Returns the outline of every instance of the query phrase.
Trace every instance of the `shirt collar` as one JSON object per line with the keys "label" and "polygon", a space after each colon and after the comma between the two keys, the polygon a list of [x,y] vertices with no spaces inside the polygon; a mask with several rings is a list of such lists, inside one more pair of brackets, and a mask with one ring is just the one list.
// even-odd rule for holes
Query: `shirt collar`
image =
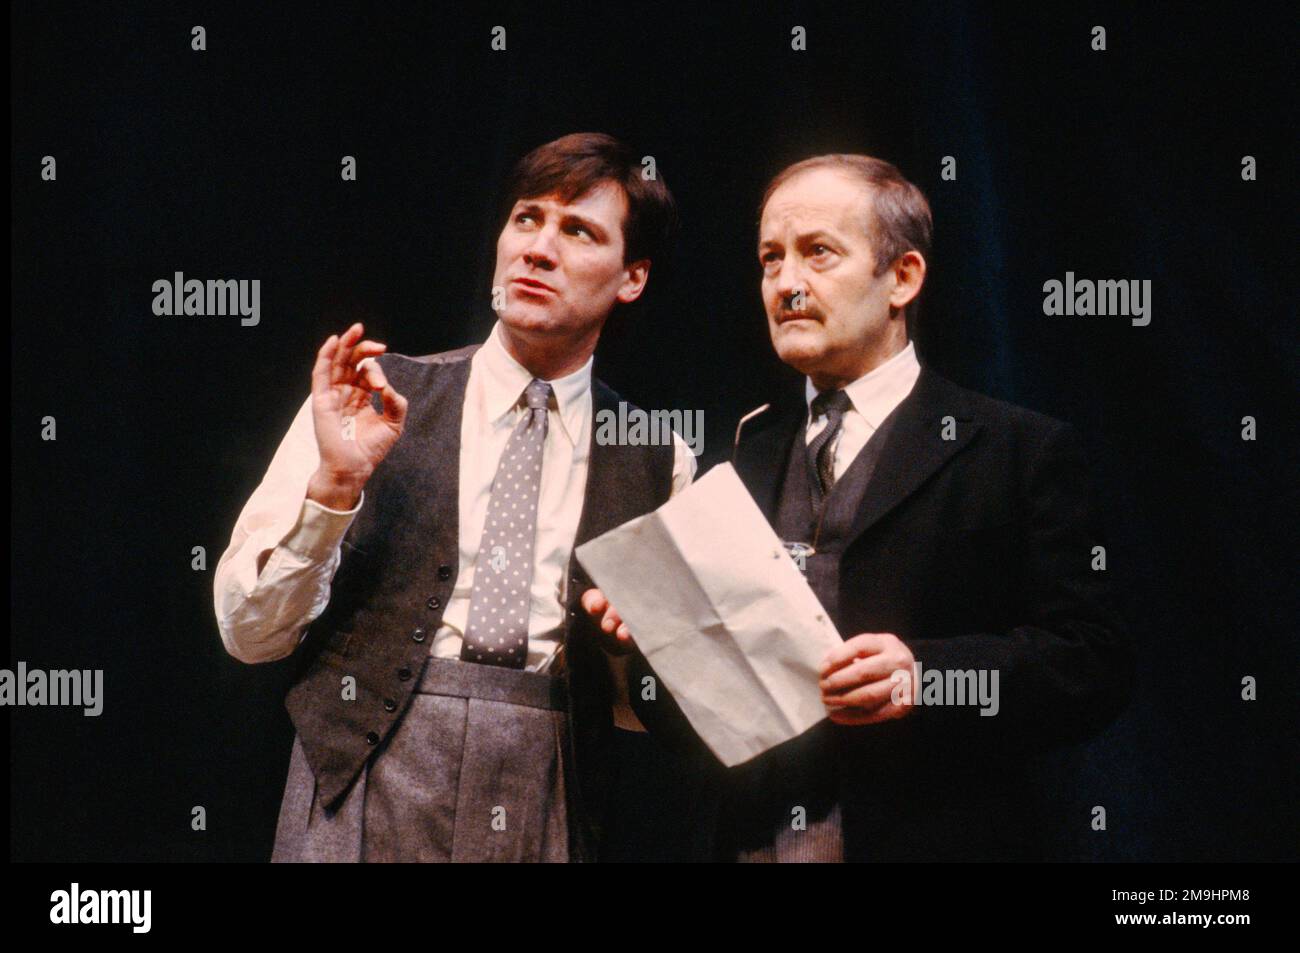
{"label": "shirt collar", "polygon": [[[497,423],[515,408],[520,396],[535,376],[509,354],[501,338],[499,319],[479,352],[484,379],[488,418],[491,423]],[[594,357],[589,357],[583,366],[569,375],[548,382],[552,387],[562,431],[571,444],[576,445],[582,430],[583,414],[589,405],[589,397]]]}
{"label": "shirt collar", "polygon": [[[910,340],[903,350],[844,388],[854,408],[873,428],[877,428],[884,419],[911,391],[920,372],[920,367],[913,344]],[[819,393],[809,377],[806,381],[805,398],[811,414],[811,402]]]}

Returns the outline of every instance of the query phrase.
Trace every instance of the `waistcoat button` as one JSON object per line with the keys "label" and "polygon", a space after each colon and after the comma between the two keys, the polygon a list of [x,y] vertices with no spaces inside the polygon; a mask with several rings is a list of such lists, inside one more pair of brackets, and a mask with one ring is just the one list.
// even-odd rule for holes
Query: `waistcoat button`
{"label": "waistcoat button", "polygon": [[451,566],[443,564],[438,567],[438,578],[444,581],[450,578],[451,574]]}
{"label": "waistcoat button", "polygon": [[386,711],[391,713],[396,710],[397,706],[395,701],[386,697],[383,701],[383,706]]}
{"label": "waistcoat button", "polygon": [[416,628],[412,633],[412,640],[418,643],[425,641],[426,633],[423,628]]}
{"label": "waistcoat button", "polygon": [[366,742],[370,745],[376,745],[380,742],[380,737],[378,733],[374,731],[369,731],[365,737]]}
{"label": "waistcoat button", "polygon": [[403,681],[409,680],[412,676],[411,668],[404,666],[397,670],[398,678]]}
{"label": "waistcoat button", "polygon": [[438,610],[441,606],[441,600],[435,596],[430,596],[426,603],[427,607],[432,610]]}

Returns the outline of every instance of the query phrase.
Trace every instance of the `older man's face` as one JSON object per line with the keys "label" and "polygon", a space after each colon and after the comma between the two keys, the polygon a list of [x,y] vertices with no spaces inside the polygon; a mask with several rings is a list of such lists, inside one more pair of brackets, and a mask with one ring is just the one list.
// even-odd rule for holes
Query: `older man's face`
{"label": "older man's face", "polygon": [[813,169],[797,175],[774,191],[763,212],[760,226],[759,257],[763,268],[762,291],[772,342],[781,360],[817,380],[824,379],[854,380],[872,366],[868,356],[878,354],[901,328],[890,320],[890,295],[897,283],[892,270],[874,276],[875,255],[868,233],[870,187],[833,169]]}

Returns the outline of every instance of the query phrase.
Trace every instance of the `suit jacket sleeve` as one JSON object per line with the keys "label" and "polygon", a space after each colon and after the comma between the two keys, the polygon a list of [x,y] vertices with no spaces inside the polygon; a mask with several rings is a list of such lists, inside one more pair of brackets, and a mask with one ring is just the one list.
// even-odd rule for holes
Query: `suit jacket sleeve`
{"label": "suit jacket sleeve", "polygon": [[1008,631],[973,632],[942,638],[916,638],[907,643],[924,669],[998,670],[998,714],[982,717],[977,706],[917,706],[904,721],[924,741],[963,748],[992,746],[1004,753],[1010,744],[1022,751],[1081,741],[1104,727],[1127,703],[1133,675],[1133,655],[1128,635],[1112,599],[1109,570],[1093,569],[1094,547],[1103,543],[1092,505],[1083,447],[1074,427],[1056,422],[1026,470],[1020,526],[1023,590],[1018,623]]}

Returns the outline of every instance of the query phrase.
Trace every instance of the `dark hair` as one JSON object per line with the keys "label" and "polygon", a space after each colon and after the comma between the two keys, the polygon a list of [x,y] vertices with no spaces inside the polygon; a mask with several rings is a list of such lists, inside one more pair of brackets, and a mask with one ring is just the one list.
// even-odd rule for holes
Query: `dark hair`
{"label": "dark hair", "polygon": [[[778,187],[802,172],[825,168],[843,173],[869,186],[870,210],[865,226],[875,250],[874,275],[881,275],[909,250],[916,250],[929,263],[933,224],[929,202],[920,188],[906,179],[896,167],[888,162],[868,155],[848,154],[827,154],[809,158],[788,167],[772,179],[765,192],[759,211],[760,218],[769,200]],[[920,297],[919,293],[904,311],[910,332]]]}
{"label": "dark hair", "polygon": [[646,258],[659,265],[666,256],[676,231],[677,219],[675,203],[666,183],[653,166],[652,179],[646,176],[643,161],[629,146],[614,137],[601,133],[578,133],[565,136],[535,148],[516,164],[507,180],[500,219],[503,223],[517,200],[554,194],[568,204],[605,181],[614,181],[621,187],[627,199],[627,214],[623,225],[624,264]]}

